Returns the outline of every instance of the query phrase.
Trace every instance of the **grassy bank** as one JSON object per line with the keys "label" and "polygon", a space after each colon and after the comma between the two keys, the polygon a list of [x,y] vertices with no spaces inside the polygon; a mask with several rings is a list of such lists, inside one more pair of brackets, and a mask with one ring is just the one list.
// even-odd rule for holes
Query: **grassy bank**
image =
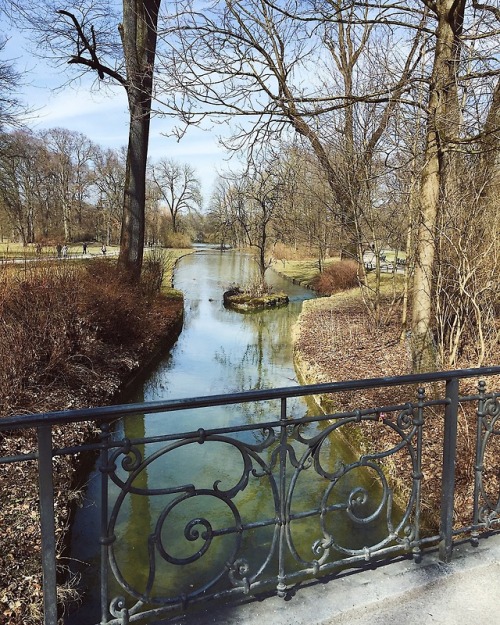
{"label": "grassy bank", "polygon": [[[376,324],[365,305],[359,288],[338,292],[331,296],[305,302],[294,332],[295,363],[301,379],[307,384],[403,375],[411,372],[411,360],[408,343],[400,341],[400,307],[394,305],[394,291],[402,283],[401,276],[382,276],[381,305],[384,310],[383,323]],[[426,412],[423,441],[422,522],[435,530],[439,522],[440,491],[444,424],[444,410],[428,408]],[[476,426],[476,415],[472,408],[460,413],[458,428],[456,479],[456,522],[462,525],[469,523],[468,512],[471,508],[475,454],[473,436]],[[395,405],[416,400],[417,388],[394,387],[389,389],[372,389],[321,397],[320,401],[327,412],[349,412],[359,409]],[[401,440],[398,434],[382,421],[356,423],[347,434],[361,453],[370,454],[394,448]],[[413,471],[408,453],[404,452],[380,461],[393,488],[404,501],[411,487]],[[500,443],[496,440],[491,442],[486,452],[485,464],[488,468],[489,486],[497,493],[500,486],[499,472]],[[292,276],[300,275],[300,269],[295,263],[292,267]],[[471,381],[469,391],[474,394],[476,381]],[[465,368],[472,365],[465,361],[459,365]],[[431,395],[437,389],[433,387],[426,390]]]}
{"label": "grassy bank", "polygon": [[[0,262],[16,259],[25,259],[29,260],[34,259],[45,259],[57,257],[58,255],[57,245],[62,246],[64,242],[55,242],[40,244],[28,244],[24,247],[21,243],[3,242],[0,245]],[[89,258],[95,256],[99,257],[103,256],[102,251],[102,243],[98,242],[88,242],[86,249],[86,254]],[[83,256],[83,242],[79,243],[67,243],[67,257]],[[112,256],[117,255],[119,251],[119,246],[115,245],[106,245],[106,256]]]}
{"label": "grassy bank", "polygon": [[[319,272],[318,267],[318,261],[315,259],[293,260],[282,259],[273,262],[272,269],[293,282],[306,288],[311,288],[315,277],[317,277]],[[325,266],[327,266],[338,260],[338,258],[333,258],[325,261]]]}
{"label": "grassy bank", "polygon": [[[32,263],[0,273],[0,356],[3,362],[0,372],[0,415],[6,415],[96,406],[111,403],[124,384],[149,360],[160,342],[177,333],[182,319],[183,303],[181,294],[170,289],[157,293],[159,257],[145,261],[143,283],[134,287],[122,278],[112,261],[101,259],[85,262]],[[0,466],[0,624],[16,625],[41,623],[42,591],[37,479],[35,462]],[[68,485],[74,483],[75,466],[70,458],[57,458],[55,475],[56,519],[60,576],[64,579],[65,561],[62,555],[72,504],[79,495],[70,491]],[[26,454],[35,449],[35,432],[29,431],[22,434],[0,435],[0,455]],[[83,441],[92,433],[92,424],[54,428],[54,446],[59,447]],[[61,604],[75,598],[73,590],[62,584],[58,591]],[[176,258],[170,258],[160,278],[169,285]],[[187,251],[176,251],[172,256],[179,257]]]}

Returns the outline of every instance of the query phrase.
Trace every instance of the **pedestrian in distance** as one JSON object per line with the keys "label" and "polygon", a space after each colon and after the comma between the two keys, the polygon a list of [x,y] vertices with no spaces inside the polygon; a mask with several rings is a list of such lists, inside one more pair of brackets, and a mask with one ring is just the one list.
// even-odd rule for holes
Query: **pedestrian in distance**
{"label": "pedestrian in distance", "polygon": [[87,244],[85,241],[82,246],[83,254],[85,255],[87,252]]}
{"label": "pedestrian in distance", "polygon": [[63,258],[66,258],[68,254],[68,246],[65,244],[62,248],[62,254]]}
{"label": "pedestrian in distance", "polygon": [[57,256],[59,258],[61,257],[62,247],[62,246],[59,242],[56,246]]}
{"label": "pedestrian in distance", "polygon": [[103,242],[103,244],[101,248],[101,250],[104,257],[106,254],[106,246]]}

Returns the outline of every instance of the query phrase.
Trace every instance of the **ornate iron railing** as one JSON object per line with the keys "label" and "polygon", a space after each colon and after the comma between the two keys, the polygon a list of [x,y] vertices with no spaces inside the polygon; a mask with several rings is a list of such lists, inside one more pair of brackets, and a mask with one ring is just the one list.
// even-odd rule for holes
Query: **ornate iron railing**
{"label": "ornate iron railing", "polygon": [[[343,569],[407,553],[419,558],[427,547],[439,545],[440,559],[449,561],[457,535],[477,542],[482,530],[499,527],[500,505],[497,481],[488,482],[490,476],[498,475],[498,467],[487,466],[499,434],[500,392],[488,390],[484,378],[500,374],[498,367],[306,386],[5,418],[0,421],[0,433],[37,428],[38,449],[28,454],[0,458],[1,463],[38,460],[42,533],[45,624],[57,623],[53,471],[54,457],[98,451],[100,479],[101,623],[128,623],[180,613],[201,602],[271,591],[285,597],[288,588],[304,578],[331,575]],[[454,515],[457,426],[467,413],[476,423],[473,466],[473,496],[460,524]],[[338,393],[352,393],[352,410],[294,418],[294,398],[329,395],[333,406]],[[94,421],[101,431],[100,441],[53,449],[52,428],[81,421]],[[116,419],[141,420],[155,417],[163,430],[130,438]],[[367,389],[390,389],[397,401],[376,407],[362,405]],[[426,437],[437,434],[443,438],[442,459],[427,466]],[[438,493],[438,509],[430,510],[424,475]],[[232,405],[230,426],[218,412]],[[189,419],[189,427],[180,427],[179,414]],[[132,525],[134,514],[142,523],[142,532]],[[202,412],[210,407],[210,417]]]}

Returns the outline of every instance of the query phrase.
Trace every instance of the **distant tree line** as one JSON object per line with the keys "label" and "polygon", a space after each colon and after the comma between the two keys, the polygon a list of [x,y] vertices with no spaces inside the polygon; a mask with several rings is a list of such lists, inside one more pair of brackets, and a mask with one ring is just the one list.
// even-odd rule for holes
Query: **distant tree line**
{"label": "distant tree line", "polygon": [[[42,131],[14,130],[0,134],[0,242],[15,241],[24,245],[33,244],[52,245],[62,241],[96,241],[108,244],[120,244],[123,199],[126,171],[126,156],[124,150],[103,149],[83,134],[62,128],[54,128]],[[146,180],[145,231],[145,243],[176,244],[174,233],[178,242],[188,243],[193,227],[189,215],[192,210],[194,215],[201,204],[200,184],[192,167],[169,160],[161,160],[149,168]]]}

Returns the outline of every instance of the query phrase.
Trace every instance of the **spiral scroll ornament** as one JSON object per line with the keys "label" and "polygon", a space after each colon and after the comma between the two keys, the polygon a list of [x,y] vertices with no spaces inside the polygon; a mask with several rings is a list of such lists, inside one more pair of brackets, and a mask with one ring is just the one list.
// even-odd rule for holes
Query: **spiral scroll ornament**
{"label": "spiral scroll ornament", "polygon": [[[260,564],[252,565],[240,555],[246,529],[239,509],[238,496],[248,488],[252,479],[254,484],[264,479],[269,484],[275,511],[278,507],[278,491],[273,472],[266,459],[271,457],[276,438],[274,429],[265,427],[261,441],[255,444],[202,431],[196,439],[176,441],[155,450],[148,456],[126,439],[110,456],[108,476],[120,489],[111,512],[107,536],[117,536],[116,540],[110,541],[108,555],[112,571],[120,586],[139,603],[163,604],[177,601],[183,603],[214,588],[225,576],[230,584],[247,592],[251,583],[269,563],[277,540],[275,530],[268,556]],[[216,444],[228,445],[233,451],[233,465],[237,471],[228,473],[223,465],[215,464],[207,474],[198,476],[201,482],[210,475],[216,477],[219,471],[224,480],[217,478],[208,486],[199,487],[194,484],[163,484],[157,480],[151,481],[149,475],[162,476],[163,472],[153,467],[161,467],[173,452],[191,449],[194,455],[202,444],[205,451],[210,446],[214,446],[213,458],[217,458]],[[134,571],[129,571],[123,560],[123,540],[116,528],[122,516],[122,511],[130,508],[132,497],[154,504],[146,504],[146,514],[154,513],[149,522],[150,533],[138,539],[149,569],[139,586],[134,580]],[[182,571],[177,587],[185,586],[178,596],[165,597],[160,576],[167,566]],[[202,574],[188,577],[184,572],[199,564]],[[128,473],[125,478],[117,469]]]}

